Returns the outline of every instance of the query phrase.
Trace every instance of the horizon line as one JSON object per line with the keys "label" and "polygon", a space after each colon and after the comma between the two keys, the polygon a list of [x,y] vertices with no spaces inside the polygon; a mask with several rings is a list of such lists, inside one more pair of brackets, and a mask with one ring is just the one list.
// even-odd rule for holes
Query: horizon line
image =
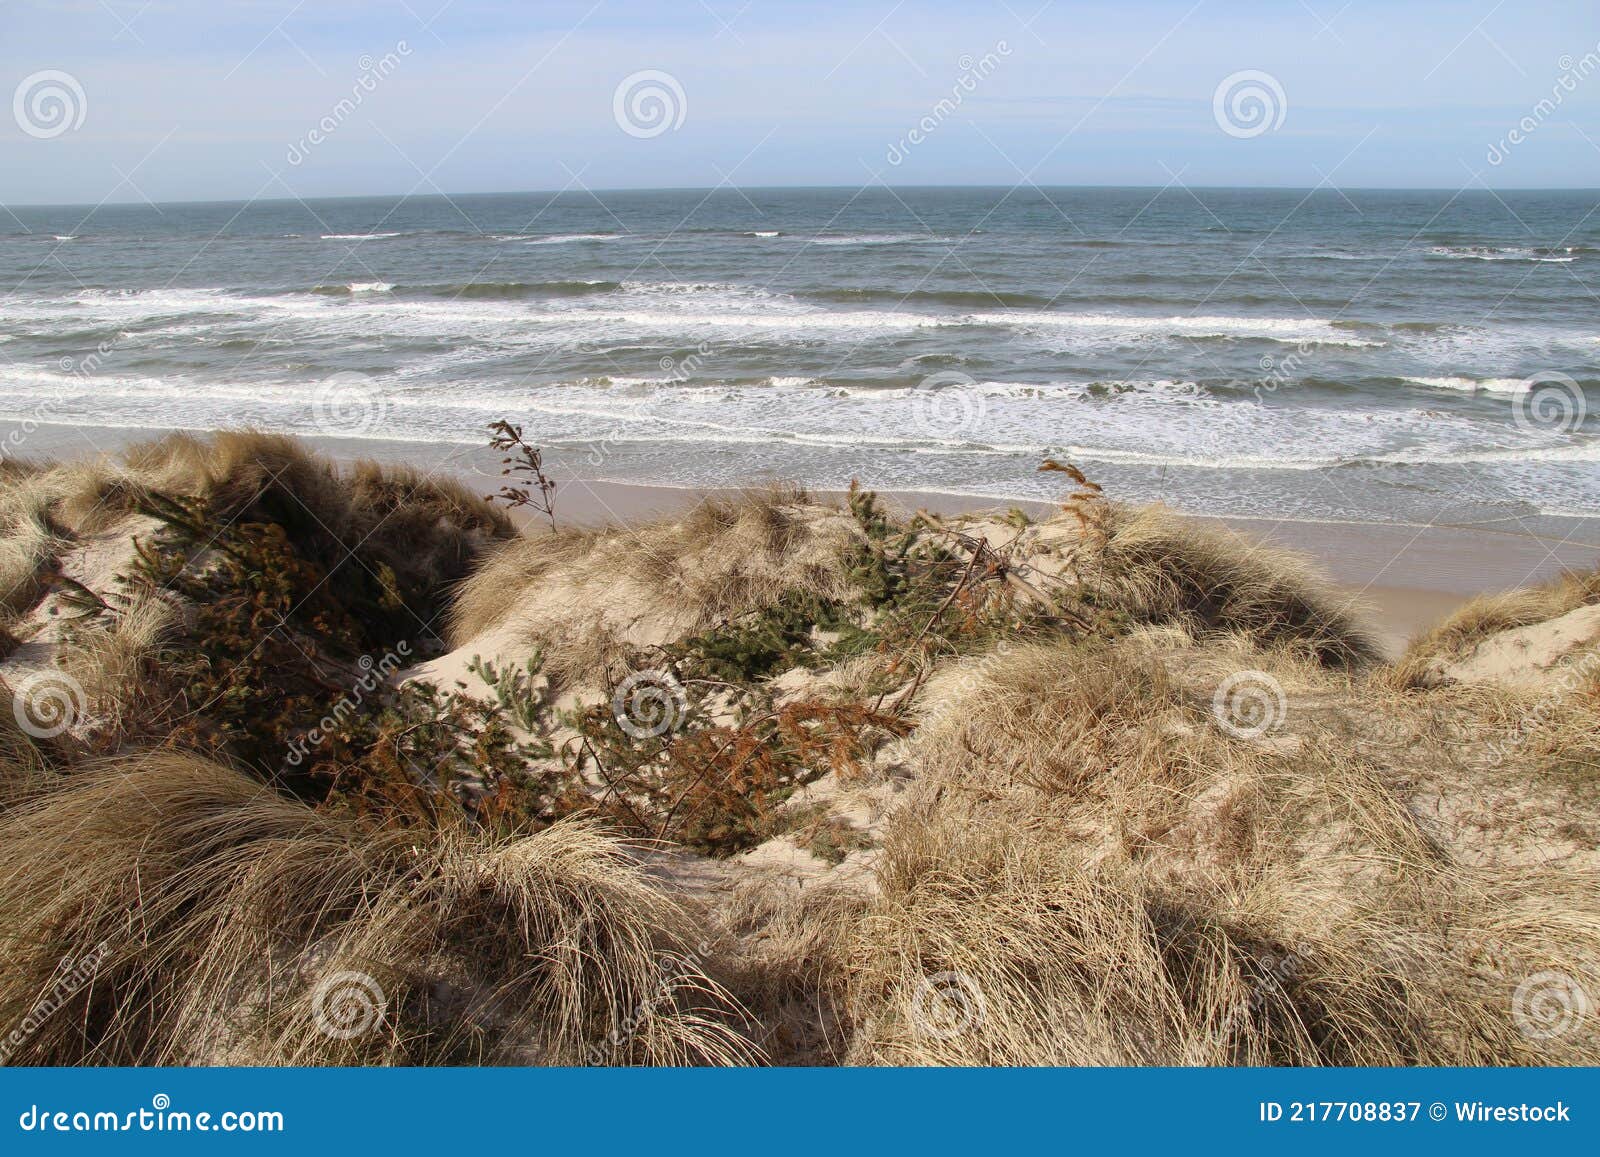
{"label": "horizon line", "polygon": [[892,190],[1050,191],[1122,190],[1159,193],[1174,191],[1325,193],[1339,195],[1346,192],[1487,194],[1558,193],[1600,195],[1600,186],[1521,186],[1500,188],[1439,185],[1393,186],[1367,185],[1319,185],[1095,184],[1031,184],[1027,185],[923,183],[890,184],[863,184],[666,186],[637,186],[572,189],[477,190],[464,192],[402,193],[389,192],[277,197],[198,198],[175,200],[8,202],[0,198],[0,207],[23,210],[217,205],[286,204],[335,201],[382,200],[451,200],[469,198],[535,196],[599,198],[602,194],[674,193],[702,193],[709,197],[718,193],[829,191],[862,193],[875,189]]}

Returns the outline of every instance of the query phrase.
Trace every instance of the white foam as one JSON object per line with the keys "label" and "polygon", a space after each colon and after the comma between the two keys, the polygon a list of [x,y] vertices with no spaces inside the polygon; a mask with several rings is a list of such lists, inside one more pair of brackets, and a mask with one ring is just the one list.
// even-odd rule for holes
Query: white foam
{"label": "white foam", "polygon": [[863,235],[845,236],[813,237],[809,243],[820,246],[848,246],[865,245],[870,246],[900,244],[927,243],[951,243],[953,239],[928,235],[910,234],[861,234]]}
{"label": "white foam", "polygon": [[1292,256],[1307,259],[1365,262],[1370,261],[1390,261],[1395,259],[1396,254],[1372,253],[1354,253],[1346,251],[1314,251],[1290,255]]}
{"label": "white foam", "polygon": [[[68,300],[88,309],[77,314],[74,324],[89,316],[118,325],[182,314],[227,314],[231,321],[272,325],[285,314],[316,325],[318,336],[477,338],[515,345],[539,341],[536,332],[581,327],[714,339],[719,331],[730,334],[767,330],[774,340],[803,340],[828,331],[881,332],[968,326],[1011,329],[1044,340],[1066,333],[1075,345],[1124,344],[1131,340],[1200,338],[1257,339],[1291,344],[1379,347],[1386,343],[1356,336],[1328,319],[1230,316],[1167,316],[1010,310],[958,314],[901,310],[838,310],[811,305],[757,287],[718,283],[625,283],[620,294],[537,302],[484,299],[377,300],[389,282],[351,283],[349,299],[322,294],[241,295],[214,288],[134,291],[89,290]],[[60,299],[7,305],[17,315],[44,322],[64,320]],[[637,308],[616,308],[625,298],[639,303]]]}
{"label": "white foam", "polygon": [[400,232],[382,232],[378,233],[356,234],[327,234],[321,235],[320,240],[334,240],[351,241],[385,239],[401,236]]}
{"label": "white foam", "polygon": [[974,322],[1028,329],[1066,329],[1133,334],[1142,336],[1254,338],[1283,342],[1358,347],[1378,347],[1385,343],[1356,337],[1339,328],[1330,319],[1218,316],[1188,316],[1158,317],[1112,314],[1082,314],[1048,311],[999,311],[972,315]]}
{"label": "white foam", "polygon": [[1526,386],[1525,379],[1507,378],[1492,378],[1480,379],[1458,376],[1431,377],[1425,376],[1403,376],[1402,381],[1433,388],[1455,390],[1469,392],[1494,392],[1513,393],[1522,391]]}
{"label": "white foam", "polygon": [[1460,452],[1396,452],[1392,454],[1374,456],[1371,461],[1413,464],[1476,464],[1525,462],[1546,463],[1577,463],[1600,462],[1600,441],[1591,440],[1573,444],[1536,446],[1495,450],[1476,450]]}
{"label": "white foam", "polygon": [[1526,247],[1462,246],[1433,246],[1428,251],[1429,255],[1451,259],[1491,261],[1527,261],[1557,263],[1569,263],[1577,260],[1570,247],[1563,251],[1565,255],[1557,256]]}
{"label": "white foam", "polygon": [[635,282],[627,281],[620,284],[620,291],[628,296],[670,298],[697,297],[710,304],[742,304],[753,301],[768,303],[780,301],[803,310],[815,308],[801,305],[788,295],[775,293],[762,287],[719,282]]}
{"label": "white foam", "polygon": [[572,243],[577,242],[598,242],[618,240],[622,238],[621,234],[599,233],[580,233],[578,234],[569,234],[551,235],[527,240],[525,244],[534,246]]}
{"label": "white foam", "polygon": [[612,325],[655,333],[711,332],[718,330],[789,332],[800,335],[837,330],[897,330],[938,327],[964,324],[960,318],[901,312],[875,311],[816,311],[801,313],[757,312],[673,312],[657,310],[613,310],[573,308],[562,312],[543,315],[525,315],[521,320],[542,323],[546,322]]}

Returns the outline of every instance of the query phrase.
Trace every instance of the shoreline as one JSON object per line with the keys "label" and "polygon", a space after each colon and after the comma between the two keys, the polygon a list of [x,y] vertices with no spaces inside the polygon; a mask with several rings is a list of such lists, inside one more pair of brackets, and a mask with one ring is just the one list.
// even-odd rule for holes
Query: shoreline
{"label": "shoreline", "polygon": [[[1262,545],[1307,555],[1371,626],[1390,655],[1399,654],[1409,638],[1440,620],[1471,597],[1545,582],[1563,570],[1592,568],[1600,554],[1600,518],[1565,517],[1548,533],[1504,526],[1332,521],[1208,515],[1178,510],[1179,515],[1236,533],[1244,546]],[[557,519],[582,525],[636,521],[678,513],[708,495],[733,493],[734,489],[635,483],[586,478],[559,462],[550,469],[557,482]],[[309,446],[344,464],[363,459],[451,473],[488,494],[500,486],[499,454],[484,446],[296,435]],[[0,424],[9,457],[71,459],[118,452],[130,444],[159,438],[177,428],[65,426],[37,423],[20,438],[24,426],[14,420]],[[883,497],[906,512],[922,509],[945,515],[1017,507],[1036,517],[1058,510],[1056,503],[908,490],[883,490]],[[838,500],[843,490],[812,490],[818,499]],[[792,480],[757,476],[749,485]]]}

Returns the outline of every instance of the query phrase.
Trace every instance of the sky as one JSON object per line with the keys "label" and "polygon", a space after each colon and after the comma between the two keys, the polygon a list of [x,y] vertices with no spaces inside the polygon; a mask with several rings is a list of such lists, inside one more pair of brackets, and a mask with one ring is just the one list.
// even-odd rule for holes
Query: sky
{"label": "sky", "polygon": [[127,202],[576,189],[822,185],[1071,185],[1517,188],[1600,187],[1600,6],[1592,0],[1275,0],[1123,0],[1119,3],[776,0],[589,0],[518,3],[465,0],[0,0],[0,103],[0,196],[2,204]]}

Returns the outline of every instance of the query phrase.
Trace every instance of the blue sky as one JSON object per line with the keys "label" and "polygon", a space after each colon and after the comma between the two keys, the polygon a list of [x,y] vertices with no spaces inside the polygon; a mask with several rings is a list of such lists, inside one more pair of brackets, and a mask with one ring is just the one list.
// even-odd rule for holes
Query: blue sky
{"label": "blue sky", "polygon": [[[812,3],[730,0],[501,3],[478,0],[211,0],[0,0],[0,100],[0,138],[0,203],[81,202],[720,185],[1040,184],[1600,187],[1600,66],[1600,18],[1594,0],[1426,2],[1186,0]],[[624,131],[613,100],[623,79],[646,70],[669,76],[670,126],[654,136]],[[1265,73],[1269,127],[1226,132],[1213,101],[1225,77]],[[26,99],[54,81],[70,107],[65,130],[49,120]]]}

